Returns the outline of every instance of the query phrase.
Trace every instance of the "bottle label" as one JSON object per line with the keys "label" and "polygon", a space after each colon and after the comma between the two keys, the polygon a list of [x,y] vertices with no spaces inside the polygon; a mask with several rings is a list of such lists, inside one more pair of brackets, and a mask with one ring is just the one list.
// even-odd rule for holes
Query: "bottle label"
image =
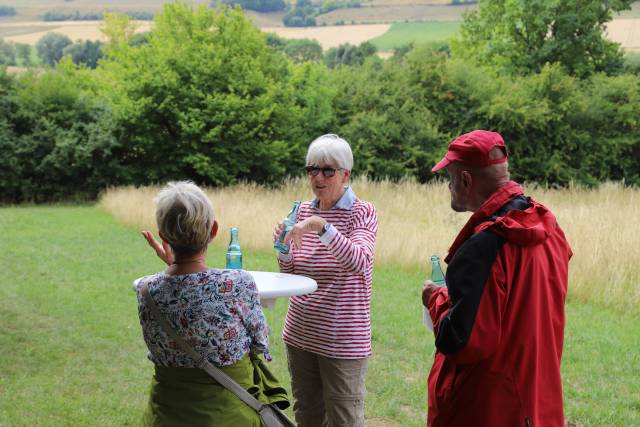
{"label": "bottle label", "polygon": [[242,254],[227,254],[226,261],[226,268],[229,269],[242,269]]}

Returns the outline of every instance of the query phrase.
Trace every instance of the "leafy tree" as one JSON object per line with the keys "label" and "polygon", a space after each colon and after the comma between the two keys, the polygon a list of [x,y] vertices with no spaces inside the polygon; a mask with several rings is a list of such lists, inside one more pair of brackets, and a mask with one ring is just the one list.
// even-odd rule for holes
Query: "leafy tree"
{"label": "leafy tree", "polygon": [[314,5],[311,0],[297,0],[294,7],[283,18],[283,22],[285,26],[296,27],[316,26],[315,16],[319,14],[319,7]]}
{"label": "leafy tree", "polygon": [[[104,13],[99,11],[81,13],[78,9],[74,12],[57,11],[48,11],[43,16],[43,21],[73,21],[96,20],[102,20],[104,17]],[[140,20],[147,20],[145,21],[153,20],[154,14],[146,11],[128,11],[123,13],[131,19]]]}
{"label": "leafy tree", "polygon": [[130,17],[124,14],[112,13],[104,13],[104,22],[100,29],[103,34],[109,41],[111,48],[115,50],[125,45],[135,43],[136,39],[134,35],[138,26]]}
{"label": "leafy tree", "polygon": [[633,73],[640,76],[640,52],[626,52],[625,57],[624,66],[625,72],[629,73]]}
{"label": "leafy tree", "polygon": [[612,13],[629,8],[632,0],[613,0],[604,2],[597,0],[481,0],[479,9],[466,13],[460,32],[461,37],[453,42],[454,55],[461,57],[472,57],[482,64],[491,64],[515,73],[539,72],[546,63],[560,63],[572,76],[585,77],[595,72],[617,73],[622,67],[622,53],[618,44],[608,40],[604,33],[604,25],[612,19]]}
{"label": "leafy tree", "polygon": [[73,198],[95,198],[100,190],[109,185],[117,185],[127,182],[127,173],[120,165],[120,158],[124,157],[120,151],[121,144],[114,136],[114,124],[110,109],[91,89],[92,75],[87,71],[75,71],[71,62],[62,60],[57,69],[36,73],[26,73],[17,80],[8,80],[0,75],[0,109],[9,112],[0,114],[0,150],[6,155],[0,156],[0,201],[17,202],[27,201],[42,202]]}
{"label": "leafy tree", "polygon": [[187,177],[206,185],[222,185],[244,180],[272,183],[295,170],[291,159],[298,155],[302,123],[300,122],[301,108],[294,103],[289,67],[283,55],[267,47],[264,35],[237,9],[228,9],[217,12],[205,7],[193,9],[183,3],[165,4],[162,14],[156,16],[156,24],[147,44],[135,48],[126,43],[127,38],[114,28],[106,27],[107,33],[113,36],[100,67],[106,95],[113,101],[122,130],[121,139],[127,142],[130,151],[126,160],[133,170],[135,183],[147,183]]}
{"label": "leafy tree", "polygon": [[28,67],[33,65],[32,54],[32,47],[28,44],[20,43],[15,44],[16,60],[21,66]]}
{"label": "leafy tree", "polygon": [[327,13],[337,9],[346,8],[359,8],[361,3],[357,0],[326,0],[319,2],[315,2],[311,0],[298,0],[293,3],[291,10],[283,17],[283,22],[285,26],[296,27],[316,26],[316,22],[315,18],[319,15]]}
{"label": "leafy tree", "polygon": [[568,75],[559,64],[545,66],[537,75],[499,78],[491,93],[485,92],[480,111],[488,127],[500,130],[508,142],[515,179],[526,180],[565,186],[573,181],[589,185],[595,185],[604,179],[625,179],[629,182],[639,182],[638,156],[640,141],[637,137],[640,127],[636,114],[640,106],[640,79],[635,76],[616,76],[610,77],[600,74],[581,80]]}
{"label": "leafy tree", "polygon": [[337,124],[337,131],[353,145],[355,163],[354,174],[365,174],[374,179],[415,177],[423,182],[433,178],[430,170],[441,153],[440,148],[447,140],[446,135],[439,130],[441,119],[431,111],[429,103],[418,89],[410,83],[411,73],[404,61],[390,61],[382,62],[371,58],[360,67],[339,67],[332,72],[336,95],[333,103]]}
{"label": "leafy tree", "polygon": [[359,0],[348,0],[344,1],[334,0],[324,0],[321,5],[319,9],[319,14],[323,14],[328,13],[334,10],[346,8],[358,8],[361,6]]}
{"label": "leafy tree", "polygon": [[102,12],[94,12],[80,13],[80,11],[71,12],[67,12],[57,10],[46,12],[43,16],[43,21],[49,22],[54,21],[68,21],[91,20],[100,20],[104,18]]}
{"label": "leafy tree", "polygon": [[8,74],[5,67],[0,67],[0,149],[4,153],[0,158],[0,202],[15,201],[19,193],[19,184],[20,177],[17,171],[17,162],[15,159],[15,136],[12,127],[11,116],[16,111],[15,98],[15,78]]}
{"label": "leafy tree", "polygon": [[140,33],[137,33],[133,35],[129,38],[129,44],[134,47],[137,47],[148,43],[149,42],[150,32],[144,32]]}
{"label": "leafy tree", "polygon": [[59,33],[49,32],[39,39],[35,46],[39,56],[46,65],[53,66],[62,58],[64,48],[72,44],[72,41],[65,35]]}
{"label": "leafy tree", "polygon": [[8,6],[0,5],[0,17],[5,16],[12,16],[16,15],[16,10],[14,7]]}
{"label": "leafy tree", "polygon": [[74,63],[78,65],[82,64],[92,69],[96,68],[99,59],[103,58],[103,54],[101,49],[102,43],[99,41],[79,41],[67,46],[63,50],[63,56],[70,55]]}
{"label": "leafy tree", "polygon": [[365,42],[357,46],[346,43],[334,48],[329,49],[325,55],[325,62],[329,68],[334,68],[343,65],[362,65],[367,57],[374,56],[377,50],[375,46],[369,42]]}
{"label": "leafy tree", "polygon": [[307,144],[319,135],[335,132],[336,120],[334,109],[332,104],[336,96],[336,90],[333,84],[330,72],[323,64],[315,62],[307,62],[298,66],[292,67],[293,71],[291,81],[293,87],[295,104],[300,110],[300,135],[299,139],[302,143],[297,155],[294,155],[293,162],[302,168]]}
{"label": "leafy tree", "polygon": [[216,7],[220,4],[225,4],[233,7],[237,5],[241,6],[243,9],[261,12],[274,12],[284,10],[288,4],[283,0],[213,0],[209,3],[211,7]]}
{"label": "leafy tree", "polygon": [[301,63],[310,61],[315,62],[320,62],[323,58],[322,47],[316,40],[304,39],[289,39],[283,38],[274,33],[267,33],[266,38],[267,45],[283,53],[294,62]]}
{"label": "leafy tree", "polygon": [[460,133],[479,128],[497,130],[504,136],[509,148],[514,179],[565,186],[573,181],[592,186],[605,179],[624,179],[630,183],[638,183],[640,140],[638,137],[640,124],[634,111],[640,111],[640,79],[636,76],[607,76],[600,73],[582,80],[570,75],[558,64],[544,66],[539,73],[522,76],[508,75],[490,67],[459,59],[447,60],[445,56],[426,56],[424,49],[417,49],[407,56],[409,87],[413,96],[421,100],[439,120],[439,128],[448,135],[436,151],[443,154],[449,141]]}
{"label": "leafy tree", "polygon": [[16,65],[16,58],[14,45],[10,43],[5,42],[1,37],[0,39],[0,65]]}
{"label": "leafy tree", "polygon": [[283,38],[279,36],[275,33],[269,32],[270,33],[266,33],[266,41],[267,45],[277,50],[282,51],[283,51],[287,43],[287,39]]}
{"label": "leafy tree", "polygon": [[288,40],[283,50],[288,57],[295,62],[299,63],[311,61],[314,62],[318,62],[323,59],[323,55],[321,46],[316,40],[304,39],[295,39],[291,40]]}

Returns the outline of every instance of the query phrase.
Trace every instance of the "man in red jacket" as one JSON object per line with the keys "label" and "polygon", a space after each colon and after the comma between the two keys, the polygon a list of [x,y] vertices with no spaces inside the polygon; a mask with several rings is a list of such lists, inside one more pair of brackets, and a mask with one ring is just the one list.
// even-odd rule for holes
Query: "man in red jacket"
{"label": "man in red jacket", "polygon": [[564,308],[568,282],[568,263],[572,253],[564,234],[551,211],[523,193],[522,186],[509,179],[506,147],[501,136],[494,132],[477,130],[460,136],[451,143],[445,156],[431,171],[446,169],[450,178],[451,206],[456,212],[472,211],[472,215],[452,244],[447,257],[446,287],[438,287],[429,281],[425,282],[422,298],[433,322],[437,350],[428,381],[428,426],[564,427],[562,389],[560,370],[565,320]]}

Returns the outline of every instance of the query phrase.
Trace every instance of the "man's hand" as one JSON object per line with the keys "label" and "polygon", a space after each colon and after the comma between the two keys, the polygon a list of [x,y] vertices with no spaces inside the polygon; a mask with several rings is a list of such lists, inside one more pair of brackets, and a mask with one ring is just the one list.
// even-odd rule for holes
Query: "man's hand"
{"label": "man's hand", "polygon": [[292,240],[296,248],[300,248],[302,245],[302,238],[306,233],[313,232],[318,233],[327,222],[326,220],[318,216],[312,216],[300,222],[295,224],[294,226],[285,237],[285,242],[289,244]]}
{"label": "man's hand", "polygon": [[440,287],[436,285],[430,280],[426,280],[423,284],[422,297],[423,306],[428,307],[428,302],[431,296],[436,290],[440,288]]}
{"label": "man's hand", "polygon": [[168,265],[173,264],[174,256],[170,246],[166,241],[162,240],[162,243],[158,242],[150,231],[144,231],[140,232],[154,250],[156,253],[156,255]]}

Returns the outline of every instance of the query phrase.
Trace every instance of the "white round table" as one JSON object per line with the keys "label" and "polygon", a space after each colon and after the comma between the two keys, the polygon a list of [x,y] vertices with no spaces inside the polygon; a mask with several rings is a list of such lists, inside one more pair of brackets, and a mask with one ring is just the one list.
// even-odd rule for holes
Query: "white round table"
{"label": "white round table", "polygon": [[317,290],[317,284],[315,280],[304,276],[278,272],[246,271],[252,275],[256,283],[261,300],[262,305],[269,308],[273,308],[276,298],[307,294]]}
{"label": "white round table", "polygon": [[[254,278],[263,307],[273,308],[276,299],[282,297],[286,297],[311,293],[317,289],[317,284],[315,280],[304,276],[278,272],[246,271]],[[133,285],[134,291],[137,284],[144,276],[134,281]]]}

